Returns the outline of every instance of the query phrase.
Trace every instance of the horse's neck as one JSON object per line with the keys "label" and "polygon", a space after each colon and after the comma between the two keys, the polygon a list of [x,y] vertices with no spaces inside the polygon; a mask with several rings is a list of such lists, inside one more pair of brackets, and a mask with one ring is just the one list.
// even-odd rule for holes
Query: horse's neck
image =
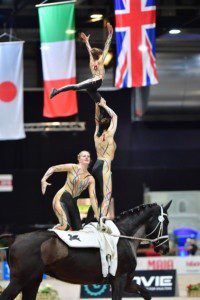
{"label": "horse's neck", "polygon": [[138,216],[137,214],[128,216],[127,217],[126,219],[119,221],[118,226],[119,224],[119,228],[124,234],[132,236],[133,235],[137,232],[140,227],[145,227],[144,225],[153,214],[154,214],[155,210],[156,209],[151,208],[151,209],[141,212]]}

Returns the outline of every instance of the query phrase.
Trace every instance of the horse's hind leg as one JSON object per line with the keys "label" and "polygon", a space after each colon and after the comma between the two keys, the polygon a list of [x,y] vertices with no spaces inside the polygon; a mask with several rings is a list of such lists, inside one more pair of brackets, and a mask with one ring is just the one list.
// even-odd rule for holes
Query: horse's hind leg
{"label": "horse's hind leg", "polygon": [[29,281],[29,283],[24,286],[22,292],[22,300],[35,300],[36,298],[39,286],[42,280],[42,277],[35,280]]}
{"label": "horse's hind leg", "polygon": [[10,283],[0,296],[0,299],[3,300],[12,300],[16,298],[19,293],[20,293],[22,289],[22,285],[17,282],[17,281],[14,280],[10,282]]}

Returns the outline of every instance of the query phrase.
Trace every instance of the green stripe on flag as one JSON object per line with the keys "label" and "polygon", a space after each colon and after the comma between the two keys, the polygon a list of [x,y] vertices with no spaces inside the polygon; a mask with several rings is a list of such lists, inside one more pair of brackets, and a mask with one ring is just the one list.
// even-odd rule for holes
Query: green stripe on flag
{"label": "green stripe on flag", "polygon": [[74,4],[69,4],[65,3],[63,4],[48,6],[38,7],[39,16],[40,30],[40,34],[41,42],[54,42],[58,41],[71,40],[75,39],[75,31]]}

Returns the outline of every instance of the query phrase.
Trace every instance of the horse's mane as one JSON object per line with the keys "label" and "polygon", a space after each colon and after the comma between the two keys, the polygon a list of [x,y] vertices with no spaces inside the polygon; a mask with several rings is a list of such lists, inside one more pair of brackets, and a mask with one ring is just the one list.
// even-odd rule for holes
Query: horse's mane
{"label": "horse's mane", "polygon": [[154,206],[157,206],[157,203],[153,203],[149,204],[143,204],[135,207],[126,211],[121,212],[118,216],[113,219],[116,220],[116,221],[128,216],[139,214],[147,208],[150,208]]}

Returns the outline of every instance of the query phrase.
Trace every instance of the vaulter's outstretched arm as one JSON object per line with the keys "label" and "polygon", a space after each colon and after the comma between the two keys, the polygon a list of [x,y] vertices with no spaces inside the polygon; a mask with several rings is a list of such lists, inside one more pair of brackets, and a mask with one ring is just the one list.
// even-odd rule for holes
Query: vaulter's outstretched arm
{"label": "vaulter's outstretched arm", "polygon": [[99,119],[100,115],[100,111],[99,104],[96,103],[95,106],[95,126],[96,124],[94,136],[96,136],[99,130],[99,124],[100,120]]}
{"label": "vaulter's outstretched arm", "polygon": [[86,45],[86,47],[91,58],[92,55],[91,54],[91,47],[89,41],[90,35],[86,36],[85,33],[82,32],[80,35],[80,36],[85,43]]}
{"label": "vaulter's outstretched arm", "polygon": [[109,23],[107,23],[107,25],[108,35],[104,48],[102,57],[103,61],[104,61],[107,54],[108,53],[112,38],[113,32],[113,28],[111,24]]}
{"label": "vaulter's outstretched arm", "polygon": [[95,181],[93,177],[92,177],[90,181],[89,188],[88,186],[89,190],[89,195],[91,203],[94,213],[95,216],[98,221],[99,219],[98,203],[96,196],[95,185]]}
{"label": "vaulter's outstretched arm", "polygon": [[116,113],[108,106],[107,105],[105,99],[101,98],[99,105],[100,106],[104,108],[107,112],[111,118],[111,119],[110,125],[108,129],[114,136],[114,134],[116,131],[118,121],[118,117]]}
{"label": "vaulter's outstretched arm", "polygon": [[55,172],[66,172],[71,171],[74,165],[75,164],[60,164],[62,165],[58,165],[50,167],[44,175],[41,181],[41,185],[42,193],[45,194],[46,189],[48,185],[52,185],[46,181],[48,180],[47,179]]}

